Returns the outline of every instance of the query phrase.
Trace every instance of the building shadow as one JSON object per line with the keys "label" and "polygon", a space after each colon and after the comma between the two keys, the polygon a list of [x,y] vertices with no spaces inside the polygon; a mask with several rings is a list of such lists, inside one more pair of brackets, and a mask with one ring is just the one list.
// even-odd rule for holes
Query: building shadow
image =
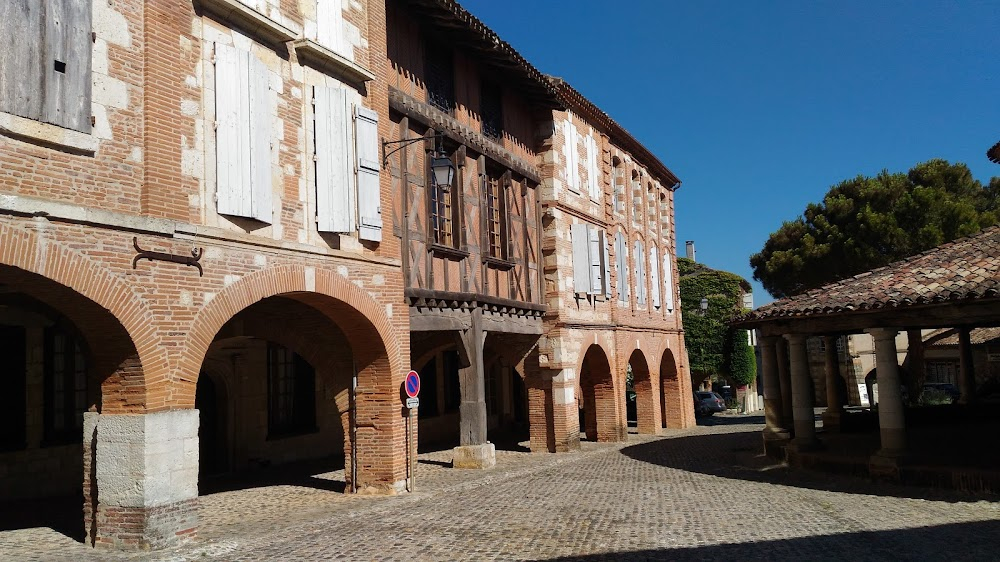
{"label": "building shadow", "polygon": [[933,500],[957,503],[984,500],[997,502],[1000,496],[926,487],[906,486],[890,482],[876,481],[850,474],[834,474],[799,468],[793,468],[764,454],[760,415],[735,417],[718,417],[719,426],[746,425],[746,431],[729,431],[725,433],[682,436],[633,445],[620,449],[622,454],[639,461],[681,470],[732,479],[845,493]]}
{"label": "building shadow", "polygon": [[553,558],[548,560],[570,562],[634,562],[716,560],[763,561],[786,560],[864,560],[868,561],[933,560],[946,558],[950,561],[967,560],[995,560],[997,556],[997,539],[1000,535],[1000,521],[981,521],[904,529],[858,532],[777,540],[755,541],[750,537],[748,541],[716,545],[612,552],[592,555]]}
{"label": "building shadow", "polygon": [[345,461],[343,457],[329,457],[325,458],[294,462],[270,466],[265,466],[230,474],[203,476],[199,480],[199,495],[207,495],[224,492],[281,485],[288,485],[342,493],[346,490],[346,482],[344,478]]}
{"label": "building shadow", "polygon": [[[0,532],[34,528],[49,528],[78,542],[84,542],[85,534],[83,515],[83,494],[74,495],[20,500],[12,500],[0,502]],[[0,559],[4,558],[0,551]]]}
{"label": "building shadow", "polygon": [[702,416],[696,418],[697,425],[704,426],[718,426],[741,425],[759,425],[764,423],[764,416],[762,413],[758,415],[740,415],[736,416],[728,415],[720,415]]}

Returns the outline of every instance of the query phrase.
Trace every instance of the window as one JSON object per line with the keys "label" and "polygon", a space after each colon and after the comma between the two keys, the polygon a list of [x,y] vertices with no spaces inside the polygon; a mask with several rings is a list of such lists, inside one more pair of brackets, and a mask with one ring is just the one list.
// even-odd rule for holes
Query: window
{"label": "window", "polygon": [[651,245],[650,250],[650,279],[652,291],[652,303],[654,308],[659,309],[661,305],[660,299],[659,266],[659,261],[656,245]]}
{"label": "window", "polygon": [[453,55],[450,49],[434,43],[427,43],[425,61],[425,80],[427,92],[427,102],[434,107],[451,115],[455,106],[454,69],[453,64]]}
{"label": "window", "polygon": [[574,292],[579,295],[584,294],[610,296],[610,265],[605,231],[583,223],[572,224],[571,234],[573,251],[573,272]]}
{"label": "window", "polygon": [[584,137],[584,144],[586,149],[587,159],[587,168],[588,190],[590,197],[593,201],[600,201],[603,194],[600,179],[599,148],[593,133]]}
{"label": "window", "polygon": [[579,193],[581,188],[580,169],[579,171],[580,161],[578,148],[579,134],[575,126],[572,121],[572,115],[569,115],[566,121],[562,123],[564,143],[563,146],[563,156],[565,167],[565,177],[567,186],[573,193]]}
{"label": "window", "polygon": [[381,241],[382,224],[380,202],[378,117],[376,112],[350,101],[348,91],[340,88],[315,87],[313,91],[315,168],[317,202],[316,219],[319,232],[348,233],[357,229],[362,240]]}
{"label": "window", "polygon": [[271,100],[270,73],[265,64],[250,53],[217,43],[215,51],[217,186],[217,205],[219,213],[255,219],[269,224],[272,220],[271,122],[276,102]]}
{"label": "window", "polygon": [[87,368],[85,356],[76,338],[56,328],[49,328],[45,330],[44,356],[45,394],[44,409],[45,420],[44,427],[46,444],[77,442],[82,438],[82,429],[83,413],[86,409],[87,389]]}
{"label": "window", "polygon": [[633,171],[632,176],[631,189],[632,193],[633,207],[632,218],[633,222],[637,224],[640,222],[642,202],[641,181],[637,171]]}
{"label": "window", "polygon": [[625,206],[625,171],[621,160],[616,157],[612,161],[613,171],[613,208],[615,213],[619,214],[623,213]]}
{"label": "window", "polygon": [[0,355],[4,362],[4,374],[3,391],[0,395],[0,443],[0,451],[22,449],[26,447],[26,334],[23,327],[17,326],[0,325]]}
{"label": "window", "polygon": [[480,110],[481,116],[482,134],[487,137],[497,141],[501,140],[503,133],[503,122],[502,91],[498,85],[490,82],[483,82],[481,89],[481,106]]}
{"label": "window", "polygon": [[[457,186],[461,183],[460,175],[457,171],[454,182],[456,186],[440,186],[434,180],[434,175],[428,163],[426,184],[430,195],[430,209],[429,216],[431,225],[432,239],[435,244],[452,248],[458,248],[461,243],[461,217]],[[428,162],[431,156],[429,152],[427,158]]]}
{"label": "window", "polygon": [[645,265],[645,259],[642,241],[636,240],[634,244],[634,253],[633,253],[635,277],[637,304],[641,306],[645,305],[647,301],[646,270]]}
{"label": "window", "polygon": [[280,345],[268,344],[268,431],[269,437],[300,434],[315,431],[315,375],[313,367],[294,352]]}
{"label": "window", "polygon": [[674,309],[674,291],[672,279],[672,263],[670,259],[670,252],[665,249],[663,255],[664,294],[664,303],[668,312],[672,313]]}
{"label": "window", "polygon": [[502,175],[488,172],[481,176],[483,187],[483,198],[485,202],[486,241],[484,248],[487,256],[498,259],[507,259],[507,219],[506,188],[510,181],[510,173],[506,172]]}
{"label": "window", "polygon": [[615,238],[615,261],[617,281],[616,286],[619,303],[627,303],[629,298],[628,269],[628,251],[626,239],[622,233],[618,232]]}
{"label": "window", "polygon": [[86,133],[91,133],[91,54],[93,49],[91,14],[92,0],[47,0],[43,2],[37,1],[5,2],[4,17],[0,19],[0,30],[4,39],[4,56],[0,57],[0,111]]}

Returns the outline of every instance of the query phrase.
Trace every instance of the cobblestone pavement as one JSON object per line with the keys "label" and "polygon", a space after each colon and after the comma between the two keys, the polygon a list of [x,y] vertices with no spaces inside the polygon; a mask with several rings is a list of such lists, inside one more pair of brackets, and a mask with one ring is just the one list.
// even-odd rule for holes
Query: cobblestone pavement
{"label": "cobblestone pavement", "polygon": [[580,452],[552,455],[498,450],[498,467],[490,471],[461,471],[444,468],[449,452],[421,455],[415,494],[377,498],[345,495],[335,473],[325,473],[294,483],[218,493],[201,498],[201,537],[194,543],[170,551],[127,555],[93,550],[47,528],[0,532],[0,560],[151,561],[364,560],[701,560],[725,558],[745,560],[806,559],[898,560],[919,559],[985,560],[1000,557],[1000,498],[894,486],[845,477],[790,470],[761,456],[760,417],[715,417],[708,425],[655,437],[630,436],[628,444],[584,444]]}

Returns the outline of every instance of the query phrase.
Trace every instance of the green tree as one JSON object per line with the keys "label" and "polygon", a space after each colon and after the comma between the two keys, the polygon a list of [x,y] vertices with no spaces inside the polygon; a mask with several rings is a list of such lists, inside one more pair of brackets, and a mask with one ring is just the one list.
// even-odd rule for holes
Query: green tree
{"label": "green tree", "polygon": [[997,223],[1000,218],[1000,178],[993,178],[986,188],[973,177],[966,165],[935,159],[916,165],[907,174],[883,172],[874,177],[858,176],[840,183],[829,190],[821,203],[808,204],[802,217],[784,223],[779,230],[771,234],[761,251],[749,258],[755,277],[771,295],[779,298],[800,293],[905,258],[959,237],[966,236]]}
{"label": "green tree", "polygon": [[[742,295],[752,290],[749,283],[741,277],[732,273],[713,269],[685,258],[678,258],[679,281],[686,346],[690,360],[690,370],[695,377],[703,377],[716,374],[730,376],[737,372],[740,379],[732,378],[738,384],[747,384],[753,380],[756,370],[747,381],[741,359],[733,359],[734,352],[744,358],[748,349],[753,363],[753,350],[746,343],[746,330],[734,331],[742,334],[743,350],[733,343],[739,340],[728,327],[728,322],[741,311]],[[702,298],[708,299],[708,308],[703,314],[700,305]]]}

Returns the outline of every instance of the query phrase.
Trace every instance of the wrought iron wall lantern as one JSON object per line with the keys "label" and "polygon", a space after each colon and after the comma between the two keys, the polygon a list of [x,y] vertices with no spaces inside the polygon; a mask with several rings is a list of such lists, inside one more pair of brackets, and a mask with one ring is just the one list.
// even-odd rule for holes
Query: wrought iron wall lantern
{"label": "wrought iron wall lantern", "polygon": [[[391,141],[382,140],[383,161],[382,165],[384,169],[387,165],[389,156],[413,143],[432,139],[436,140],[436,147],[431,159],[431,169],[434,183],[447,191],[452,187],[456,170],[455,166],[442,149],[442,134],[438,133],[429,136]],[[400,145],[387,152],[386,151],[387,146],[396,144]]]}

